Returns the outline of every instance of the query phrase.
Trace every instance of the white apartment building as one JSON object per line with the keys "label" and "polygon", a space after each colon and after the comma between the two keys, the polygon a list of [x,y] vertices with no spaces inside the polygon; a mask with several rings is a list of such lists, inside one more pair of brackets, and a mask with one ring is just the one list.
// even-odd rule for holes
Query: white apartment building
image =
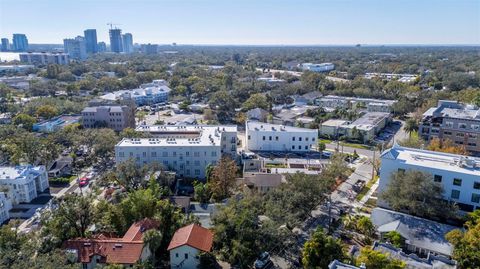
{"label": "white apartment building", "polygon": [[141,126],[136,129],[138,131],[149,132],[154,138],[126,138],[119,142],[115,147],[116,162],[119,163],[134,158],[138,164],[147,164],[156,162],[175,172],[181,176],[192,178],[205,178],[205,170],[208,165],[214,165],[219,161],[222,156],[229,156],[235,161],[237,157],[237,126],[212,126],[190,125],[171,126],[165,125],[159,125],[155,126]]}
{"label": "white apartment building", "polygon": [[12,209],[12,204],[10,200],[8,199],[7,198],[5,193],[4,192],[0,192],[0,225],[5,222],[10,218],[9,215],[9,210]]}
{"label": "white apartment building", "polygon": [[428,173],[432,175],[434,181],[442,184],[444,191],[444,199],[456,202],[461,210],[469,212],[480,208],[480,159],[466,156],[416,149],[407,148],[395,145],[393,147],[383,152],[381,156],[381,171],[378,192],[380,193],[384,191],[390,182],[392,173],[399,171],[416,170]]}
{"label": "white apartment building", "polygon": [[334,109],[336,108],[355,109],[359,107],[366,107],[368,112],[384,112],[389,113],[393,111],[393,105],[398,101],[392,100],[387,100],[368,98],[349,97],[332,95],[328,95],[315,100],[315,104],[318,106],[330,108]]}
{"label": "white apartment building", "polygon": [[13,195],[12,200],[12,204],[24,203],[28,203],[38,196],[36,195],[42,192],[49,188],[48,175],[45,166],[38,166],[34,167],[30,165],[25,166],[5,167],[0,167],[0,186],[7,186]]}
{"label": "white apartment building", "polygon": [[319,72],[327,72],[331,71],[335,69],[335,65],[332,63],[322,63],[318,64],[310,63],[303,63],[299,65],[300,68],[306,71]]}
{"label": "white apartment building", "polygon": [[274,151],[297,152],[307,152],[312,150],[314,145],[317,143],[318,131],[317,129],[312,129],[302,128],[251,121],[246,121],[246,148],[251,151]]}

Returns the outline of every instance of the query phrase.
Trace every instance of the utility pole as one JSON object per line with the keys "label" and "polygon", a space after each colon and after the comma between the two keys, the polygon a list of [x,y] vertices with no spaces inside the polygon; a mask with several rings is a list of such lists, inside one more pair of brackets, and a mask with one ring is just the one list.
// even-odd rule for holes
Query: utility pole
{"label": "utility pole", "polygon": [[376,153],[376,149],[374,148],[373,152],[372,167],[372,176],[371,180],[374,180],[375,174],[375,163]]}

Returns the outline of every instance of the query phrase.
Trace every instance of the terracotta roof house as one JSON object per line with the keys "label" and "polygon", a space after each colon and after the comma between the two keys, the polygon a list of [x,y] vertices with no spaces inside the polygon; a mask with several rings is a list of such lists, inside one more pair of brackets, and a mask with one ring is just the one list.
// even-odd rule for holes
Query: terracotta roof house
{"label": "terracotta roof house", "polygon": [[151,229],[158,228],[158,222],[150,219],[144,219],[133,224],[128,230],[122,238],[111,237],[101,234],[94,238],[80,238],[68,240],[64,245],[64,248],[73,261],[81,263],[85,269],[95,268],[99,264],[117,264],[127,266],[135,264],[139,261],[143,261],[149,258],[151,254],[149,249],[144,244],[142,237],[144,232]]}
{"label": "terracotta roof house", "polygon": [[191,224],[181,228],[176,231],[167,249],[170,253],[170,263],[172,269],[196,269],[199,262],[198,255],[202,252],[210,252],[213,242],[213,233],[209,230],[197,224]]}

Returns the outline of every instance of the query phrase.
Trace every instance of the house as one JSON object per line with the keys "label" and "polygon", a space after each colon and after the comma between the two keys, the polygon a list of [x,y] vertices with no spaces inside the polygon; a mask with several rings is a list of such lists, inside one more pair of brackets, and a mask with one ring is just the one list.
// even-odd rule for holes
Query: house
{"label": "house", "polygon": [[340,136],[339,135],[343,134],[342,127],[348,125],[349,123],[350,122],[344,120],[332,119],[331,119],[324,122],[320,125],[319,131],[320,135],[334,138],[338,138]]}
{"label": "house", "polygon": [[352,265],[340,262],[341,261],[335,260],[328,265],[328,269],[367,269],[364,265],[359,267]]}
{"label": "house", "polygon": [[62,156],[53,162],[53,164],[49,167],[48,172],[48,176],[53,178],[57,177],[61,177],[71,175],[73,163],[73,158],[69,157]]}
{"label": "house", "polygon": [[280,174],[272,173],[244,173],[243,183],[249,188],[254,189],[260,193],[265,193],[279,186],[281,183],[286,182],[284,175]]}
{"label": "house", "polygon": [[412,253],[408,254],[390,244],[386,243],[374,242],[372,249],[381,253],[386,254],[391,258],[403,261],[406,265],[406,269],[456,269],[456,261],[447,258],[442,256],[429,255],[425,258],[419,258],[416,254]]}
{"label": "house", "polygon": [[190,206],[190,196],[171,196],[170,198],[170,202],[172,203],[182,210],[182,212],[187,213],[189,212]]}
{"label": "house", "polygon": [[155,229],[159,227],[159,222],[149,219],[146,219],[133,223],[122,238],[111,237],[101,234],[93,238],[83,238],[71,239],[64,243],[64,247],[70,260],[74,262],[82,263],[84,269],[91,269],[97,267],[98,264],[116,264],[126,266],[131,266],[138,262],[147,260],[151,255],[149,248],[144,243],[142,237],[145,232],[151,229]]}
{"label": "house", "polygon": [[246,112],[247,119],[249,120],[260,121],[265,122],[269,113],[265,110],[261,108],[255,108]]}
{"label": "house", "polygon": [[190,224],[190,225],[183,227],[176,231],[167,249],[170,253],[170,261],[171,269],[196,269],[199,263],[198,255],[203,252],[210,252],[213,242],[213,233],[209,230],[197,224]]}
{"label": "house", "polygon": [[10,113],[0,113],[0,124],[10,124],[12,121],[12,114]]}
{"label": "house", "polygon": [[456,227],[444,224],[402,213],[381,208],[376,208],[372,210],[371,219],[382,239],[389,232],[394,231],[399,233],[405,240],[405,250],[409,252],[414,253],[422,257],[427,257],[432,255],[448,257],[452,256],[453,246],[445,239],[445,235],[452,230],[456,229]]}

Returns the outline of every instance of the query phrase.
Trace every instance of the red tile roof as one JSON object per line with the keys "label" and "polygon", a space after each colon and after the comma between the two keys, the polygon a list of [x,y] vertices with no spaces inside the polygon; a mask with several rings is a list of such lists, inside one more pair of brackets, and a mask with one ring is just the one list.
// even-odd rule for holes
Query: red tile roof
{"label": "red tile roof", "polygon": [[140,259],[144,246],[142,238],[142,234],[146,231],[153,228],[158,228],[158,222],[148,219],[144,219],[144,220],[134,223],[122,238],[118,238],[108,237],[102,234],[92,239],[84,238],[80,238],[69,240],[63,245],[65,249],[75,250],[78,254],[78,261],[82,263],[90,263],[93,256],[100,256],[98,263],[117,264],[134,264]]}
{"label": "red tile roof", "polygon": [[213,242],[213,234],[211,231],[196,224],[191,224],[181,228],[176,231],[169,245],[167,250],[169,251],[175,248],[185,245],[198,249],[205,252],[209,252],[211,250]]}

